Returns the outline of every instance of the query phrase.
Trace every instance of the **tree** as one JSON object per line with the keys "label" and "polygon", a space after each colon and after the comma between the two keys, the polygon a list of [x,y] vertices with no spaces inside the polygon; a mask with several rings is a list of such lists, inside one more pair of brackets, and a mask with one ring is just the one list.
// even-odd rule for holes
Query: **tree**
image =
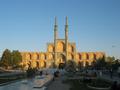
{"label": "tree", "polygon": [[6,49],[3,53],[2,57],[1,58],[1,62],[3,65],[3,66],[7,67],[12,65],[11,60],[11,51],[8,49]]}
{"label": "tree", "polygon": [[12,53],[12,63],[13,67],[19,66],[20,62],[22,62],[22,57],[19,51],[17,50],[13,50]]}
{"label": "tree", "polygon": [[96,60],[96,62],[94,62],[94,67],[100,69],[104,68],[104,66],[105,68],[107,64],[105,60],[105,57],[101,57],[103,58],[98,58],[100,59]]}
{"label": "tree", "polygon": [[0,63],[2,67],[3,66],[7,68],[10,66],[13,67],[19,67],[21,65],[19,65],[22,60],[22,57],[19,51],[18,50],[14,50],[11,52],[10,50],[6,49],[3,53]]}
{"label": "tree", "polygon": [[72,72],[76,71],[76,66],[77,68],[76,62],[72,60],[68,60],[66,66],[67,64],[66,69],[67,71]]}
{"label": "tree", "polygon": [[115,60],[113,64],[112,63],[112,68],[113,70],[117,70],[118,68],[119,66],[120,68],[120,64],[118,60]]}
{"label": "tree", "polygon": [[106,62],[107,62],[111,64],[115,61],[115,57],[114,56],[112,57],[108,56],[107,58],[106,56]]}
{"label": "tree", "polygon": [[116,60],[114,56],[112,57],[108,56],[106,59],[107,64],[107,68],[110,69],[117,70],[120,65],[119,60],[117,58]]}

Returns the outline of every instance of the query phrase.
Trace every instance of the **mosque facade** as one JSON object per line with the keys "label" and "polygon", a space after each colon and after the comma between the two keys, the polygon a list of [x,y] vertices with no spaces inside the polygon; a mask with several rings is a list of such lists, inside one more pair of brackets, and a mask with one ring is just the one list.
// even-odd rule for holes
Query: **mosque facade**
{"label": "mosque facade", "polygon": [[74,61],[78,64],[82,65],[83,67],[93,64],[91,63],[101,58],[105,57],[105,53],[103,52],[81,52],[77,51],[76,44],[75,42],[70,42],[68,36],[68,19],[66,16],[65,32],[65,38],[63,39],[58,38],[58,29],[57,20],[55,17],[54,33],[54,41],[49,43],[47,43],[47,48],[46,52],[21,52],[22,59],[22,63],[21,64],[25,66],[25,68],[31,67],[32,68],[48,68],[53,66],[53,64],[57,67],[59,67],[59,65],[63,65],[63,64],[65,65],[68,60],[72,60]]}

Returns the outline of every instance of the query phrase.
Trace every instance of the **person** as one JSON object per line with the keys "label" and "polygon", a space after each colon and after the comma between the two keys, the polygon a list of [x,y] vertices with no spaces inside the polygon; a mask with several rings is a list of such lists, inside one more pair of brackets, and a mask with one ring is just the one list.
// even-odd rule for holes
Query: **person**
{"label": "person", "polygon": [[44,75],[43,74],[43,71],[40,71],[40,76]]}
{"label": "person", "polygon": [[102,71],[99,72],[100,77],[102,77]]}
{"label": "person", "polygon": [[113,74],[113,70],[111,68],[110,73],[110,77],[112,80]]}
{"label": "person", "polygon": [[120,79],[120,67],[118,67],[117,74],[118,72],[118,76]]}
{"label": "person", "polygon": [[120,90],[117,88],[118,84],[117,86],[117,81],[114,81],[112,85],[110,90]]}
{"label": "person", "polygon": [[53,79],[54,82],[55,80],[56,72],[54,72]]}

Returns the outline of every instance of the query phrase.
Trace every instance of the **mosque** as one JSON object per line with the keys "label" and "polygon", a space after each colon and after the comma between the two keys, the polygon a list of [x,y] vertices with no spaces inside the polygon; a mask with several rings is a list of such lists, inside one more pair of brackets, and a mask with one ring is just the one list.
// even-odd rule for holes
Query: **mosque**
{"label": "mosque", "polygon": [[54,42],[47,43],[47,48],[46,52],[21,52],[22,58],[22,62],[21,64],[25,66],[25,68],[31,67],[32,68],[48,68],[52,66],[53,64],[57,67],[59,67],[59,65],[65,65],[68,60],[72,60],[76,62],[78,64],[82,65],[84,67],[92,64],[92,62],[104,57],[105,55],[105,53],[103,52],[78,52],[76,47],[76,43],[75,42],[71,42],[69,41],[68,32],[69,31],[68,28],[68,19],[66,16],[65,32],[65,38],[63,39],[58,38],[58,29],[57,20],[55,17],[54,33]]}

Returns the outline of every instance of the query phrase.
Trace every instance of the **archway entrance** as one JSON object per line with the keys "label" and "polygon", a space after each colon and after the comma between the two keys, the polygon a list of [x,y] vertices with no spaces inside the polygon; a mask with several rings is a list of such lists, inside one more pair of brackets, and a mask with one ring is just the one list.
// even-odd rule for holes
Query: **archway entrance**
{"label": "archway entrance", "polygon": [[64,55],[62,53],[59,57],[59,63],[58,68],[60,69],[64,69],[65,68],[66,60],[64,59],[66,59]]}

